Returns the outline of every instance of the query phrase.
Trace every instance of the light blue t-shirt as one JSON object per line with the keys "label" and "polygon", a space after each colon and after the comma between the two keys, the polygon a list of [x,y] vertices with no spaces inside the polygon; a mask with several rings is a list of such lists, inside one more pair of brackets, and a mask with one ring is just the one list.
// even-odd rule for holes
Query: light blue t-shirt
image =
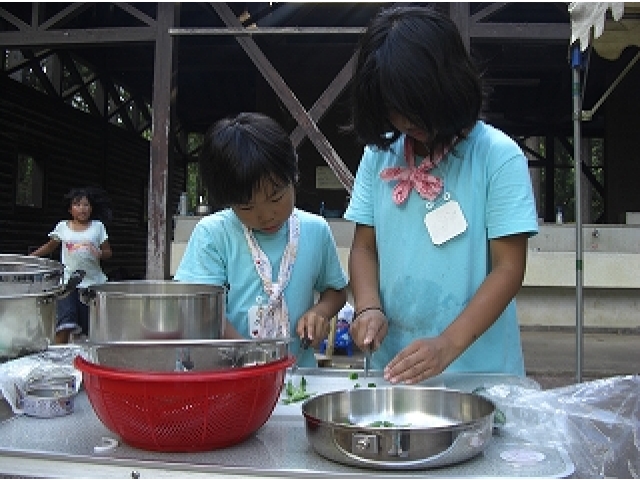
{"label": "light blue t-shirt", "polygon": [[[399,206],[392,202],[392,190],[397,181],[383,181],[379,175],[383,168],[406,165],[403,155],[404,135],[387,151],[366,147],[357,172],[349,206],[344,216],[347,220],[374,227],[378,252],[381,303],[390,323],[388,333],[380,348],[372,356],[372,367],[381,369],[401,350],[415,339],[438,336],[461,312],[489,273],[491,264],[488,240],[519,233],[535,234],[538,230],[535,202],[526,158],[516,143],[501,131],[478,121],[466,139],[457,144],[431,173],[443,179],[444,188],[431,207],[431,211],[445,203],[446,197],[458,202],[468,225],[464,232],[440,245],[433,244],[423,219],[429,210],[427,201],[413,189],[405,202]],[[514,299],[494,324],[446,369],[450,372],[497,372],[524,375],[524,363]]]}
{"label": "light blue t-shirt", "polygon": [[[239,219],[231,209],[226,209],[203,218],[196,225],[187,244],[185,252],[174,276],[174,280],[187,282],[211,284],[228,287],[227,296],[226,317],[243,337],[250,338],[247,311],[267,299],[262,281],[258,275]],[[347,277],[339,261],[336,245],[329,226],[324,218],[295,208],[300,224],[300,234],[297,254],[289,282],[283,293],[290,319],[290,330],[295,338],[295,328],[300,317],[315,304],[315,294],[330,288],[339,290],[347,286]],[[279,231],[273,234],[254,232],[257,241],[272,265],[272,278],[277,279],[283,252],[288,241],[288,221]],[[299,342],[292,341],[289,348],[290,353],[298,358],[298,365],[304,367],[317,367],[313,349],[299,350]]]}

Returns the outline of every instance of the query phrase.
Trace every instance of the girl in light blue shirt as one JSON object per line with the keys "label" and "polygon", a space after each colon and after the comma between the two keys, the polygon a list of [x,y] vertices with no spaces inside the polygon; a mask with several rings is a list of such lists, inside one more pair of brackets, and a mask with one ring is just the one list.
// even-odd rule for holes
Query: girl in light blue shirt
{"label": "girl in light blue shirt", "polygon": [[[270,338],[296,336],[302,339],[308,338],[311,347],[316,347],[329,334],[329,321],[345,305],[347,278],[339,262],[336,245],[328,224],[324,218],[295,208],[295,187],[298,177],[297,157],[288,135],[274,120],[257,113],[242,113],[235,117],[220,120],[207,132],[200,158],[201,175],[207,191],[216,204],[228,207],[202,219],[195,227],[173,280],[227,286],[227,294],[225,338]],[[303,349],[300,342],[292,342],[289,351],[297,357],[298,366],[317,367],[312,348]]]}
{"label": "girl in light blue shirt", "polygon": [[372,368],[384,369],[384,378],[391,382],[416,383],[445,371],[525,374],[519,330],[514,299],[524,280],[528,236],[538,233],[537,216],[527,161],[518,145],[504,133],[479,120],[482,98],[481,82],[453,21],[433,9],[412,6],[384,8],[372,21],[359,44],[352,92],[354,132],[366,147],[359,166],[345,218],[357,223],[349,258],[350,282],[356,310],[350,332],[355,343],[363,350],[372,350]]}

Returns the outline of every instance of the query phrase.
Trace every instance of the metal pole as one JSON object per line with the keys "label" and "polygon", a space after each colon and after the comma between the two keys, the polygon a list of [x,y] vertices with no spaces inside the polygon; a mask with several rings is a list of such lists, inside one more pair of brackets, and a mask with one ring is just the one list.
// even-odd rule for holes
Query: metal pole
{"label": "metal pole", "polygon": [[575,193],[576,252],[576,383],[582,383],[583,359],[583,258],[581,191],[582,174],[581,169],[581,119],[582,115],[581,86],[581,53],[578,41],[572,48],[571,56],[572,78],[573,113],[574,135],[574,161],[575,179],[574,183]]}

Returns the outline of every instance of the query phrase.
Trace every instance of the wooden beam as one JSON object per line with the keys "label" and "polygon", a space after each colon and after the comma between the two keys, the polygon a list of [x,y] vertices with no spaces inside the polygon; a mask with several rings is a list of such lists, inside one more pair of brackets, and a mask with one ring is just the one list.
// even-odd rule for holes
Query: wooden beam
{"label": "wooden beam", "polygon": [[569,41],[570,35],[570,24],[536,23],[475,23],[470,25],[470,32],[471,38],[482,39],[500,39],[517,41],[526,40],[556,40]]}
{"label": "wooden beam", "polygon": [[156,20],[134,7],[129,4],[120,2],[116,2],[115,5],[117,6],[127,13],[141,21],[149,26],[154,27],[156,26]]}
{"label": "wooden beam", "polygon": [[470,17],[470,23],[475,23],[480,22],[495,13],[504,9],[508,4],[507,2],[497,3],[492,3],[485,7],[480,10],[471,16]]}
{"label": "wooden beam", "polygon": [[157,25],[154,30],[156,35],[155,46],[152,135],[150,147],[150,167],[148,195],[148,230],[146,280],[161,280],[168,278],[169,264],[167,253],[168,235],[167,223],[168,211],[168,192],[170,125],[172,76],[173,40],[169,34],[169,29],[174,25],[176,4],[160,2],[158,6]]}
{"label": "wooden beam", "polygon": [[5,48],[14,47],[25,47],[63,45],[121,44],[140,42],[154,42],[156,28],[148,27],[120,27],[116,28],[82,29],[72,29],[49,31],[34,31],[0,32],[0,46]]}
{"label": "wooden beam", "polygon": [[93,3],[72,3],[38,26],[37,29],[43,31],[47,30],[55,26],[60,25],[63,21],[67,22],[85,11],[91,7]]}
{"label": "wooden beam", "polygon": [[[355,52],[349,60],[330,84],[310,109],[309,113],[313,121],[317,123],[321,119],[350,81],[353,75],[354,66],[357,56]],[[290,135],[293,145],[297,148],[306,136],[304,131],[299,124]]]}
{"label": "wooden beam", "polygon": [[[238,36],[235,38],[251,59],[278,96],[318,150],[321,155],[334,172],[339,180],[350,193],[353,185],[353,175],[342,161],[327,139],[318,128],[313,120],[275,69],[261,51],[252,38]],[[211,5],[225,23],[230,27],[241,28],[241,24],[233,12],[226,3],[212,3]]]}
{"label": "wooden beam", "polygon": [[202,35],[209,36],[249,36],[266,35],[283,35],[337,34],[360,35],[367,29],[364,27],[245,27],[233,27],[217,28],[213,27],[197,28],[174,28],[170,29],[169,34],[176,36]]}
{"label": "wooden beam", "polygon": [[0,17],[8,22],[21,31],[26,31],[30,29],[30,26],[26,23],[6,10],[0,6]]}
{"label": "wooden beam", "polygon": [[453,2],[449,4],[449,15],[452,21],[456,24],[466,50],[470,52],[470,24],[469,17],[470,7],[468,2]]}

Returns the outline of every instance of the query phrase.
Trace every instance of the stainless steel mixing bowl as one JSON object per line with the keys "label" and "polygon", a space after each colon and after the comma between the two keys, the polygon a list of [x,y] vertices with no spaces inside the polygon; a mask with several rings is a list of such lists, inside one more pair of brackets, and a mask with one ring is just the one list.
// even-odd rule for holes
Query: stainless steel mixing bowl
{"label": "stainless steel mixing bowl", "polygon": [[87,343],[90,361],[99,365],[112,368],[149,372],[201,371],[207,371],[259,365],[287,358],[289,350],[290,339],[265,339],[261,340],[235,340],[165,341],[156,343],[144,342],[123,342],[99,344]]}

